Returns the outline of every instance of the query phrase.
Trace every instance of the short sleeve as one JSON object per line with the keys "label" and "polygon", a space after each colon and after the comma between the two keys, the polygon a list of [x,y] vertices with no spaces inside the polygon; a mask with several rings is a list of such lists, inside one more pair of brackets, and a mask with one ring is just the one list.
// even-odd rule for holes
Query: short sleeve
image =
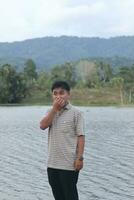
{"label": "short sleeve", "polygon": [[84,132],[85,126],[84,122],[85,124],[84,119],[84,114],[83,113],[79,111],[76,116],[75,123],[75,127],[76,135],[80,136],[81,135],[85,135],[85,130]]}

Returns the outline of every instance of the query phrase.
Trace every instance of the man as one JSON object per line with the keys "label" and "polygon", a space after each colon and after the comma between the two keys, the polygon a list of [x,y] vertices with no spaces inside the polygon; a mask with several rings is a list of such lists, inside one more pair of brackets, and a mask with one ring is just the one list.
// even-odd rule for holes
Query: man
{"label": "man", "polygon": [[70,95],[70,87],[67,82],[63,81],[57,81],[53,83],[52,88],[53,103],[52,107],[41,121],[40,124],[40,128],[44,130],[44,129],[49,128],[48,135],[48,159],[47,170],[49,183],[52,189],[53,195],[56,200],[78,200],[77,184],[79,172],[83,166],[83,160],[84,146],[85,140],[83,126],[83,119],[82,114],[79,110],[74,107],[69,103]]}

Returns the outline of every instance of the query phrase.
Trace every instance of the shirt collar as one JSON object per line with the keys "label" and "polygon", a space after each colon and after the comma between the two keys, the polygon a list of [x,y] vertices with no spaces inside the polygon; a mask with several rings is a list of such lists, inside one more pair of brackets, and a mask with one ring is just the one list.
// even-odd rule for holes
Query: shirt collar
{"label": "shirt collar", "polygon": [[64,107],[63,109],[65,110],[69,110],[71,108],[71,104],[69,103],[67,103]]}

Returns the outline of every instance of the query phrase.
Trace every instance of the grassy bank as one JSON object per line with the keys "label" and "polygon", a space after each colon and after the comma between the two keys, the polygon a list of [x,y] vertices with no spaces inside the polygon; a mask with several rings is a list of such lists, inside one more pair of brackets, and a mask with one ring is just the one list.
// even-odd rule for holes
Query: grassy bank
{"label": "grassy bank", "polygon": [[[97,88],[91,89],[86,88],[82,89],[72,89],[71,92],[71,103],[75,105],[86,106],[112,106],[116,105],[117,106],[130,105],[134,105],[134,104],[130,104],[126,103],[126,101],[124,98],[124,103],[122,104],[121,102],[120,93],[118,89],[108,88]],[[51,105],[52,101],[52,100],[51,96],[46,95],[45,92],[46,91],[33,91],[33,93],[25,99],[23,100],[21,104],[28,105]]]}
{"label": "grassy bank", "polygon": [[[120,92],[119,89],[111,88],[107,87],[104,88],[95,88],[91,89],[87,88],[81,89],[76,89],[76,88],[71,90],[71,103],[75,105],[82,106],[134,106],[134,103],[129,104],[125,98],[123,100],[123,105],[121,102]],[[41,105],[51,105],[52,103],[52,101],[51,94],[46,93],[45,91],[33,90],[31,94],[32,95],[27,96],[21,103],[17,104],[0,104],[0,106],[20,106]]]}

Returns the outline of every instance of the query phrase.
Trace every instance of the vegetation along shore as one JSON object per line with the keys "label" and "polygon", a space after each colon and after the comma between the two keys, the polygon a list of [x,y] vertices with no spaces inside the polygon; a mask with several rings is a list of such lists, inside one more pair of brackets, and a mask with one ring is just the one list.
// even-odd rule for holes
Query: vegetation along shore
{"label": "vegetation along shore", "polygon": [[56,80],[61,79],[68,81],[72,88],[71,102],[76,105],[87,106],[98,105],[103,106],[112,105],[123,106],[130,105],[134,105],[134,65],[129,66],[117,67],[115,72],[109,64],[101,61],[97,61],[88,59],[82,59],[75,62],[68,62],[59,65],[55,65],[52,69],[44,71],[42,70],[37,70],[35,62],[31,59],[28,59],[25,64],[23,70],[19,70],[14,66],[10,64],[4,64],[0,65],[0,105],[50,105],[51,99],[51,93],[50,89],[52,82]]}

